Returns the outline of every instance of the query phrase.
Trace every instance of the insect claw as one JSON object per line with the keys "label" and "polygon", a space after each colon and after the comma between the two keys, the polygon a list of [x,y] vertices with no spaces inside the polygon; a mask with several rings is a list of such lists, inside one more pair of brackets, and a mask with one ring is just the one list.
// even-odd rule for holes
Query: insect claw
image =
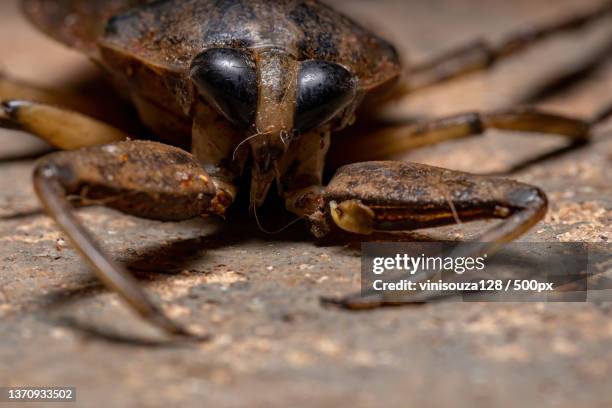
{"label": "insect claw", "polygon": [[12,109],[10,101],[2,101],[0,104],[0,127],[7,129],[18,129],[19,127],[15,123],[11,116]]}
{"label": "insect claw", "polygon": [[327,307],[331,307],[344,308],[345,306],[344,301],[342,298],[332,297],[320,297],[319,301],[322,306]]}
{"label": "insect claw", "polygon": [[359,293],[359,294],[352,295],[340,298],[334,297],[321,297],[320,300],[321,305],[327,307],[333,307],[350,310],[367,310],[377,308],[383,305],[383,298],[382,294],[378,293],[367,294],[363,295]]}

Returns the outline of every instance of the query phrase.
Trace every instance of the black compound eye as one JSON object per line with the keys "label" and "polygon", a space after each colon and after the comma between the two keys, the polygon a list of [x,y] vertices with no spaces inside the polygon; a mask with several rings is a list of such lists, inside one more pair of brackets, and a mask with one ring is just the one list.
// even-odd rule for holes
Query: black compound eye
{"label": "black compound eye", "polygon": [[302,133],[313,129],[325,123],[333,118],[351,102],[354,98],[356,82],[352,74],[343,67],[332,62],[315,60],[310,60],[302,63],[299,75],[296,110],[294,127]]}
{"label": "black compound eye", "polygon": [[196,57],[191,66],[191,77],[200,93],[207,101],[221,112],[229,121],[238,126],[244,128],[250,127],[253,123],[258,101],[257,73],[255,64],[251,56],[237,49],[220,48],[206,50]]}

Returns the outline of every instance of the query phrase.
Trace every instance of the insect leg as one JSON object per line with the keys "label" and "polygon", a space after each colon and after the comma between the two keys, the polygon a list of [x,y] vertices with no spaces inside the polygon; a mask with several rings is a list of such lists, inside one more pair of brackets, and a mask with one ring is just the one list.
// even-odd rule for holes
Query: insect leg
{"label": "insect leg", "polygon": [[188,335],[186,330],[168,318],[138,285],[137,281],[122,267],[110,259],[99,247],[86,229],[80,224],[67,200],[67,195],[78,195],[89,200],[97,200],[104,205],[132,215],[164,221],[188,219],[210,213],[218,213],[219,209],[213,205],[218,192],[211,177],[204,171],[191,154],[177,148],[153,142],[133,141],[94,147],[72,152],[58,152],[41,159],[34,172],[34,182],[35,190],[46,210],[70,239],[73,245],[89,263],[100,280],[119,295],[130,307],[149,322],[172,334]]}
{"label": "insect leg", "polygon": [[525,50],[530,47],[554,35],[568,31],[577,30],[612,14],[612,2],[606,1],[596,9],[555,23],[528,28],[512,33],[504,40],[497,44],[492,44],[482,39],[454,50],[410,70],[407,74],[408,83],[404,85],[404,92],[408,92],[434,84],[454,79],[473,72],[489,69],[498,62]]}
{"label": "insect leg", "polygon": [[[470,247],[470,253],[460,256],[479,256],[483,253],[493,253],[496,248],[515,239],[526,232],[544,217],[547,209],[546,195],[536,187],[508,180],[468,174],[420,164],[401,162],[364,162],[341,167],[324,192],[324,220],[343,230],[353,233],[367,235],[377,231],[406,231],[485,219],[502,219],[501,223],[481,235],[475,242],[484,244]],[[348,308],[361,309],[397,303],[397,299],[390,300],[380,293],[371,293],[364,297],[357,295],[331,301]],[[430,274],[424,274],[423,280],[431,278]]]}
{"label": "insect leg", "polygon": [[612,102],[610,102],[602,108],[600,108],[600,109],[594,116],[591,122],[593,126],[598,125],[603,123],[611,118],[612,118]]}
{"label": "insect leg", "polygon": [[[289,160],[281,164],[283,176],[280,185],[280,190],[285,200],[285,205],[288,210],[302,218],[313,221],[312,225],[313,231],[318,227],[326,227],[316,221],[321,214],[319,210],[322,206],[323,178],[323,172],[326,160],[326,156],[330,146],[330,132],[326,130],[314,131],[303,135],[295,141],[290,152],[286,156]],[[324,235],[326,231],[316,231],[314,235]]]}
{"label": "insect leg", "polygon": [[140,131],[140,126],[134,119],[134,113],[128,106],[128,104],[115,94],[110,87],[102,85],[93,89],[86,94],[82,91],[76,91],[41,87],[22,80],[17,79],[0,72],[0,102],[13,101],[31,101],[72,110],[131,132]]}
{"label": "insect leg", "polygon": [[562,136],[577,144],[586,142],[590,135],[592,127],[604,119],[592,120],[582,120],[529,108],[517,108],[483,113],[467,113],[431,120],[409,125],[382,128],[354,138],[350,137],[340,143],[351,143],[345,148],[341,148],[335,150],[339,156],[331,156],[331,162],[345,163],[389,157],[400,152],[438,143],[445,141],[481,135],[488,129],[493,129],[550,134]]}
{"label": "insect leg", "polygon": [[94,103],[87,99],[73,93],[50,89],[45,88],[31,84],[27,82],[8,77],[6,74],[0,73],[0,101],[15,100],[26,100],[49,104],[57,106],[64,106],[72,109],[87,108]]}
{"label": "insect leg", "polygon": [[0,105],[0,127],[25,131],[37,136],[58,149],[69,150],[127,140],[129,136],[121,130],[102,122],[74,111],[36,102],[11,100],[4,102]]}

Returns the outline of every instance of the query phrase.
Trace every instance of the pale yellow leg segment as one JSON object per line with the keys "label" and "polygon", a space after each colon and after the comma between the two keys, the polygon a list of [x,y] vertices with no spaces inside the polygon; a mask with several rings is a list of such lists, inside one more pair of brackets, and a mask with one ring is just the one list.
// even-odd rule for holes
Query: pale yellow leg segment
{"label": "pale yellow leg segment", "polygon": [[103,100],[98,96],[86,95],[76,92],[42,87],[20,80],[7,76],[0,72],[0,102],[15,100],[23,100],[36,102],[54,106],[62,107],[82,113],[100,120],[107,121],[126,128],[131,129],[133,125],[133,119],[130,113],[126,114],[123,110],[120,99],[104,94]]}
{"label": "pale yellow leg segment", "polygon": [[121,130],[77,112],[40,103],[25,101],[9,101],[3,103],[0,112],[0,126],[8,128],[23,130],[37,136],[57,148],[65,150],[72,150],[92,146],[112,143],[126,140],[130,137]]}
{"label": "pale yellow leg segment", "polygon": [[94,107],[94,103],[71,93],[48,89],[32,85],[28,83],[10,78],[0,73],[0,101],[15,100],[26,100],[53,105],[69,107],[69,108],[90,113],[89,112],[88,106]]}
{"label": "pale yellow leg segment", "polygon": [[[135,120],[134,113],[122,99],[112,92],[94,90],[95,94],[85,94],[78,92],[41,87],[22,80],[15,79],[0,72],[0,102],[13,101],[29,101],[47,105],[65,108],[113,125],[129,132],[136,133],[141,131],[139,122]],[[0,121],[2,113],[0,111]],[[100,88],[105,87],[101,84]]]}
{"label": "pale yellow leg segment", "polygon": [[577,119],[546,112],[531,108],[514,108],[500,111],[477,113],[467,113],[401,126],[393,126],[375,130],[366,130],[363,135],[356,130],[356,134],[338,141],[329,161],[333,165],[338,165],[376,159],[385,159],[406,151],[451,140],[461,139],[481,135],[489,129],[494,129],[556,135],[560,136],[575,142],[583,142],[588,141],[594,121]]}

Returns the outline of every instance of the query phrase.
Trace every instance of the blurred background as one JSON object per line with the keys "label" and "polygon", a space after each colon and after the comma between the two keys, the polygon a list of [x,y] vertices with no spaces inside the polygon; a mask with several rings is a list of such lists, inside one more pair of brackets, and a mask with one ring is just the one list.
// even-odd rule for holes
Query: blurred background
{"label": "blurred background", "polygon": [[[101,288],[49,219],[35,212],[40,209],[30,187],[31,157],[47,148],[24,133],[0,131],[0,253],[0,386],[76,386],[79,406],[221,406],[354,405],[497,407],[538,404],[543,407],[605,407],[612,403],[609,381],[612,374],[612,308],[606,304],[438,304],[361,314],[349,314],[320,308],[317,298],[359,289],[359,243],[315,246],[301,224],[273,238],[263,234],[248,221],[222,223],[210,220],[163,224],[127,217],[105,209],[85,209],[79,214],[115,257],[127,263],[174,317],[217,335],[211,343],[185,347],[166,347],[157,334],[125,310],[115,297]],[[487,71],[417,93],[392,106],[388,114],[393,117],[426,117],[531,104],[576,117],[589,117],[612,99],[612,18],[582,30],[557,36]],[[601,0],[515,1],[452,0],[408,1],[329,0],[331,4],[394,42],[407,63],[417,63],[479,38],[497,42],[518,28],[557,21],[600,4]],[[602,126],[590,144],[508,175],[544,188],[552,202],[548,217],[522,240],[609,242],[612,216],[612,127]],[[23,19],[15,0],[0,1],[0,67],[6,76],[48,87],[87,92],[94,98],[107,98],[108,88],[100,83],[95,66],[83,56],[44,37]],[[484,136],[400,154],[401,159],[478,173],[503,172],[566,143],[556,138],[489,132]],[[468,239],[489,225],[481,223],[414,233],[413,239]],[[13,217],[32,210],[34,215]]]}

